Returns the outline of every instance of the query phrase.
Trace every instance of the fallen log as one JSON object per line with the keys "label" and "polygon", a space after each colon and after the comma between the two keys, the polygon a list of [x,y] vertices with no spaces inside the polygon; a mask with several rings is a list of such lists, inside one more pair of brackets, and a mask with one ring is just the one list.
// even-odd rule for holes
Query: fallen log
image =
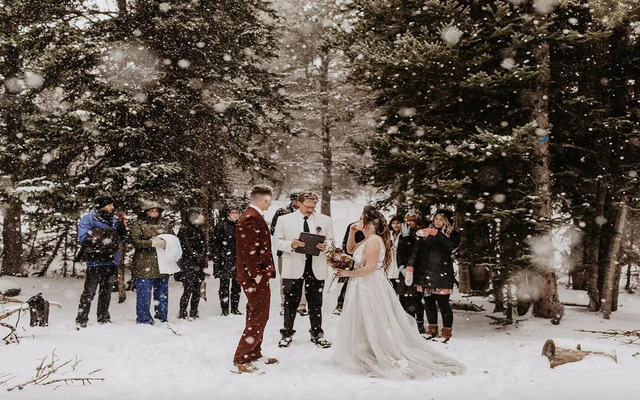
{"label": "fallen log", "polygon": [[554,368],[559,365],[580,361],[590,354],[606,356],[612,358],[617,364],[617,358],[616,353],[612,354],[596,351],[585,351],[581,350],[581,346],[578,344],[575,350],[569,349],[557,348],[553,340],[552,339],[548,339],[543,346],[542,351],[542,355],[547,357],[550,362],[550,368]]}

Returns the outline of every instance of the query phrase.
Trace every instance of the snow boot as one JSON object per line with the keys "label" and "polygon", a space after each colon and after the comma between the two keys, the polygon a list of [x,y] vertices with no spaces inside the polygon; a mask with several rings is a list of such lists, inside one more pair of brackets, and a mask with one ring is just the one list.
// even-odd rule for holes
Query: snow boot
{"label": "snow boot", "polygon": [[428,339],[432,339],[437,337],[438,335],[438,325],[430,324],[429,324],[427,328],[427,330],[425,336]]}
{"label": "snow boot", "polygon": [[452,328],[443,327],[440,334],[439,338],[443,339],[442,341],[443,343],[447,343],[450,339],[452,336]]}

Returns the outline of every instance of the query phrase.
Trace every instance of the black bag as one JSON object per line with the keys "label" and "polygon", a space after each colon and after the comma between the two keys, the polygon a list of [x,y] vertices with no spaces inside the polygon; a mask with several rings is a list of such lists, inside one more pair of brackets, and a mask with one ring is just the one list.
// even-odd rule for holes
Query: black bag
{"label": "black bag", "polygon": [[111,228],[94,228],[88,232],[87,239],[81,243],[78,253],[74,259],[77,262],[105,262],[114,261],[116,251],[118,250],[120,238],[115,229]]}

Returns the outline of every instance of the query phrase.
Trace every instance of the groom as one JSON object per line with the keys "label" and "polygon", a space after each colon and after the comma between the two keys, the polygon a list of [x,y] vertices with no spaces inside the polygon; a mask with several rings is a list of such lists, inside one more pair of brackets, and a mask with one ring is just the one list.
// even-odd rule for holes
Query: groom
{"label": "groom", "polygon": [[[238,345],[233,361],[238,373],[253,373],[258,372],[258,368],[253,365],[254,361],[262,358],[261,347],[265,327],[269,317],[270,294],[269,279],[275,278],[275,268],[271,251],[271,241],[270,230],[264,218],[264,212],[271,206],[272,196],[272,187],[264,185],[257,185],[252,188],[250,206],[241,216],[236,226],[236,279],[240,284],[247,298],[246,315],[246,326]],[[267,364],[274,364],[279,361],[274,358],[268,358],[263,361]]]}
{"label": "groom", "polygon": [[[319,347],[328,349],[332,344],[324,339],[321,310],[322,306],[324,282],[328,275],[328,269],[325,252],[328,241],[333,239],[333,229],[330,217],[314,212],[319,198],[313,192],[304,192],[298,197],[299,209],[292,213],[280,217],[277,222],[274,235],[277,249],[283,252],[282,257],[282,283],[285,300],[284,309],[284,327],[281,331],[282,338],[279,342],[279,347],[289,347],[294,333],[294,323],[303,289],[307,300],[311,327],[311,341]],[[317,248],[322,252],[317,256],[295,252],[297,247],[305,247],[305,243],[299,240],[301,231],[325,236],[325,242],[317,244]]]}

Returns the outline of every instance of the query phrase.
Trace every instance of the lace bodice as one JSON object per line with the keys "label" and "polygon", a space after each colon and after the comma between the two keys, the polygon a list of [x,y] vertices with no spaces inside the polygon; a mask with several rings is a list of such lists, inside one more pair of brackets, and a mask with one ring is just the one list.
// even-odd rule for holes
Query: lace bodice
{"label": "lace bodice", "polygon": [[354,251],[353,257],[355,264],[355,270],[364,266],[364,250],[366,242],[367,241],[372,239],[377,241],[380,246],[380,251],[376,268],[378,270],[383,268],[385,256],[386,248],[383,242],[383,239],[376,235],[374,235],[367,239]]}

